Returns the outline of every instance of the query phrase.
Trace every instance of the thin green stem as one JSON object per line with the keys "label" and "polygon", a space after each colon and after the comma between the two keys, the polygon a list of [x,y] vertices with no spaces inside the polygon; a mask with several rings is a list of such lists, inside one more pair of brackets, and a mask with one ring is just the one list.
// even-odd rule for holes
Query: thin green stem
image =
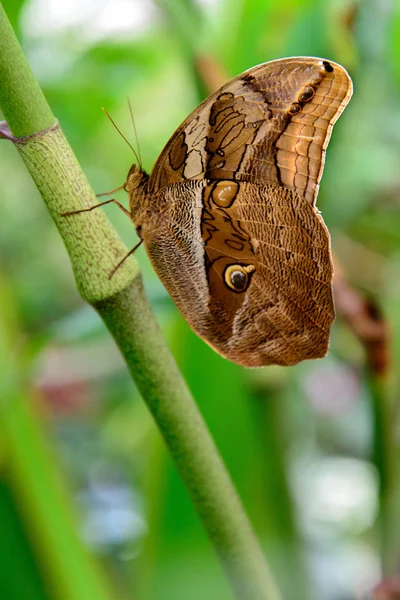
{"label": "thin green stem", "polygon": [[[280,596],[238,497],[212,439],[193,399],[164,341],[143,291],[142,283],[136,260],[130,257],[110,280],[109,274],[126,250],[101,210],[61,218],[61,213],[87,207],[96,203],[95,196],[58,125],[35,134],[39,121],[46,127],[52,124],[52,116],[25,60],[0,5],[0,38],[7,49],[7,66],[0,62],[0,106],[6,115],[11,132],[30,136],[14,142],[44,199],[59,229],[69,253],[80,293],[84,299],[93,305],[102,317],[124,356],[129,369],[167,444],[207,531],[224,566],[237,597],[243,600],[279,600]],[[9,80],[14,78],[25,81],[24,88],[14,82],[12,86],[13,102],[7,97]],[[24,103],[24,119],[19,113]]]}
{"label": "thin green stem", "polygon": [[[81,542],[77,534],[77,519],[74,513],[67,487],[43,423],[43,411],[39,400],[24,385],[23,361],[16,350],[22,335],[18,325],[15,303],[5,280],[0,279],[0,354],[1,358],[0,389],[0,437],[2,444],[2,485],[9,491],[18,510],[27,544],[34,551],[46,592],[42,591],[40,598],[51,598],[55,600],[115,600],[116,596],[105,574]],[[3,574],[0,585],[0,596],[6,598],[37,598],[34,589],[24,595],[10,595],[5,592]],[[16,541],[7,539],[3,526],[5,517],[3,513],[0,518],[2,546],[10,551]],[[8,574],[9,585],[20,589],[18,578],[13,567]]]}
{"label": "thin green stem", "polygon": [[396,475],[396,462],[397,458],[393,427],[394,421],[393,406],[388,391],[387,376],[378,376],[368,367],[367,378],[372,398],[372,405],[374,416],[374,444],[373,459],[379,474],[379,510],[378,521],[380,541],[380,550],[382,570],[385,576],[390,576],[396,573],[398,562],[398,485]]}
{"label": "thin green stem", "polygon": [[[272,538],[274,543],[274,559],[272,563],[278,580],[285,597],[306,600],[310,599],[310,588],[303,549],[296,521],[295,508],[287,478],[288,469],[286,464],[288,446],[285,434],[287,427],[287,411],[281,388],[277,386],[272,388],[261,381],[254,388],[253,406],[255,415],[254,420],[257,440],[260,447],[260,456],[269,458],[263,461],[260,480],[263,487],[262,493],[265,525],[268,536]],[[291,572],[291,577],[287,578],[287,572]],[[271,497],[274,502],[269,504]]]}

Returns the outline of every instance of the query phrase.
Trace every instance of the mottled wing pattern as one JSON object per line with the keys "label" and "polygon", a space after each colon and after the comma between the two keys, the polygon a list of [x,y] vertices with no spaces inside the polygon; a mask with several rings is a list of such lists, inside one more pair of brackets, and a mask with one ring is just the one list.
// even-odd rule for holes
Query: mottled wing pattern
{"label": "mottled wing pattern", "polygon": [[231,81],[204,101],[183,123],[168,142],[156,163],[150,178],[150,192],[186,179],[229,179],[286,186],[314,204],[323,170],[326,150],[333,126],[347,104],[352,94],[352,84],[347,72],[338,64],[315,58],[296,57],[274,61],[254,67]]}
{"label": "mottled wing pattern", "polygon": [[328,231],[314,205],[322,172],[326,148],[333,125],[351,96],[351,81],[344,69],[334,63],[312,58],[295,58],[276,61],[255,67],[231,81],[201,104],[178,129],[161,154],[150,177],[149,188],[156,205],[164,207],[162,213],[155,211],[143,231],[146,248],[160,277],[192,328],[221,354],[242,365],[255,366],[270,364],[290,365],[305,359],[325,356],[329,342],[329,330],[334,318],[331,284],[333,274]]}
{"label": "mottled wing pattern", "polygon": [[[329,249],[329,235],[323,221],[310,205],[290,190],[244,182],[239,184],[224,230],[224,239],[204,241],[211,301],[209,305],[209,329],[214,335],[214,346],[227,349],[236,362],[243,361],[246,366],[258,366],[271,363],[286,365],[294,364],[304,359],[322,357],[327,353],[330,329],[334,316],[331,287],[332,265]],[[211,193],[209,214],[217,220],[221,220],[221,213],[229,213],[216,205],[215,196]],[[229,268],[238,273],[245,271],[238,282],[230,279]],[[234,310],[226,297],[228,293],[235,297]],[[224,321],[223,329],[217,325]]]}
{"label": "mottled wing pattern", "polygon": [[224,187],[232,194],[232,181],[215,182],[212,186],[205,181],[179,182],[163,189],[161,194],[170,207],[152,226],[151,232],[145,238],[146,249],[158,274],[191,327],[222,355],[244,366],[260,366],[270,364],[291,365],[308,358],[323,357],[327,352],[330,328],[334,315],[331,287],[332,271],[328,232],[321,218],[311,205],[289,190],[245,182],[236,183],[234,199],[228,209],[221,205],[221,193]]}

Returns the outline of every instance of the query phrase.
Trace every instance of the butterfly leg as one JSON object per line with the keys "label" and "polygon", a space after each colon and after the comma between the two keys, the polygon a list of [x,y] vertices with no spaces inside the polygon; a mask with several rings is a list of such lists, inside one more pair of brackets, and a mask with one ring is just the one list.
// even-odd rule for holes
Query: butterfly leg
{"label": "butterfly leg", "polygon": [[142,243],[143,241],[142,239],[130,250],[114,268],[111,272],[109,276],[109,279],[111,279],[120,266],[124,263],[126,259],[136,251]]}
{"label": "butterfly leg", "polygon": [[122,185],[117,187],[107,192],[99,193],[101,194],[96,194],[96,198],[97,197],[107,196],[112,194],[123,189],[125,189],[125,184]]}
{"label": "butterfly leg", "polygon": [[131,219],[131,214],[129,210],[128,210],[121,204],[115,199],[110,199],[105,201],[104,201],[94,205],[88,208],[63,213],[59,216],[63,216],[63,217],[81,213],[91,211],[101,206],[103,206],[110,203],[114,203],[115,204]]}

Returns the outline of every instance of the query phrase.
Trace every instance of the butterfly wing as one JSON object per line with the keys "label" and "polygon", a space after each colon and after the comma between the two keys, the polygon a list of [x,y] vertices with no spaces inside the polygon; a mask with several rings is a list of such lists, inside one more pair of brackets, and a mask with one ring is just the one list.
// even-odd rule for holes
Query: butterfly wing
{"label": "butterfly wing", "polygon": [[297,57],[273,61],[257,66],[236,77],[204,101],[182,124],[170,139],[157,161],[150,178],[150,190],[154,192],[162,187],[188,179],[229,179],[284,186],[294,190],[313,204],[316,198],[325,160],[325,153],[334,124],[349,101],[352,94],[351,80],[344,68],[335,63],[316,58]]}
{"label": "butterfly wing", "polygon": [[259,366],[267,364],[294,364],[304,359],[325,356],[328,347],[330,327],[334,318],[331,284],[332,272],[329,234],[315,206],[327,146],[333,125],[350,99],[352,87],[347,71],[334,63],[314,58],[293,58],[274,61],[253,68],[229,82],[200,105],[177,130],[162,152],[150,177],[149,189],[163,210],[154,212],[145,229],[145,245],[158,274],[193,329],[221,354],[244,366]]}

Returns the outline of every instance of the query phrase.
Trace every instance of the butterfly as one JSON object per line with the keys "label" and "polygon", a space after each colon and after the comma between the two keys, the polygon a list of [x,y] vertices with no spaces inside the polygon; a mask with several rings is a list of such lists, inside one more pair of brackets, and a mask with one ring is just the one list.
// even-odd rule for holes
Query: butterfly
{"label": "butterfly", "polygon": [[129,215],[159,277],[192,329],[221,355],[242,366],[293,365],[303,360],[324,357],[328,351],[330,330],[335,315],[332,293],[333,269],[329,233],[315,205],[332,128],[352,96],[352,81],[342,66],[320,58],[295,57],[272,61],[254,67],[231,80],[201,103],[176,130],[162,151],[150,175],[134,164],[130,170],[124,188],[129,194]]}

